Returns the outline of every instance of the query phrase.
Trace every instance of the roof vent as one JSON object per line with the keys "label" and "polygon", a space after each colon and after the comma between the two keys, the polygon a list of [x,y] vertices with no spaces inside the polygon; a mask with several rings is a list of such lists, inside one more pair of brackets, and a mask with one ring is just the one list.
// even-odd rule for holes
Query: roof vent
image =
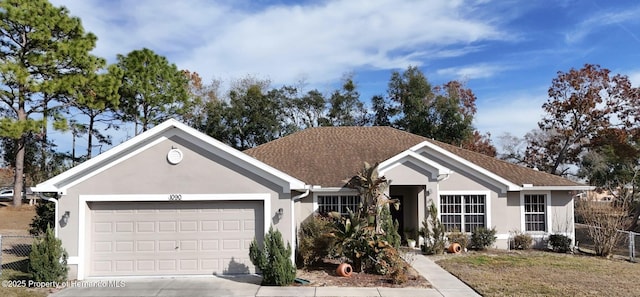
{"label": "roof vent", "polygon": [[179,149],[174,147],[168,152],[167,156],[167,160],[170,164],[174,165],[178,164],[182,161],[183,157],[183,152]]}

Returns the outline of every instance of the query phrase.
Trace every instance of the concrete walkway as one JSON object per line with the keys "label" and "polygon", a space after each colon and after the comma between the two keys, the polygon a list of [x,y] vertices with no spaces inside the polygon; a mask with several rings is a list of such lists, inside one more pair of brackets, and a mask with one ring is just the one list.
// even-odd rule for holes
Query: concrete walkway
{"label": "concrete walkway", "polygon": [[[373,287],[358,288],[348,287],[272,287],[259,285],[260,278],[255,276],[222,277],[184,278],[129,279],[119,279],[120,283],[116,282],[110,284],[121,284],[117,287],[109,286],[109,281],[103,280],[93,280],[77,283],[86,287],[71,287],[49,296],[54,297],[77,297],[94,296],[98,297],[125,296],[153,297],[160,296],[190,296],[195,297],[218,296],[240,296],[257,297],[290,296],[300,297],[313,296],[369,296],[384,297],[389,296],[404,297],[435,297],[480,296],[469,287],[436,264],[431,259],[416,253],[412,266],[432,284],[433,288],[395,288]],[[94,287],[87,287],[93,283]]]}
{"label": "concrete walkway", "polygon": [[438,291],[441,295],[446,297],[469,296],[481,296],[470,287],[456,277],[449,273],[427,257],[416,253],[414,262],[412,263],[412,267],[428,280],[436,291]]}

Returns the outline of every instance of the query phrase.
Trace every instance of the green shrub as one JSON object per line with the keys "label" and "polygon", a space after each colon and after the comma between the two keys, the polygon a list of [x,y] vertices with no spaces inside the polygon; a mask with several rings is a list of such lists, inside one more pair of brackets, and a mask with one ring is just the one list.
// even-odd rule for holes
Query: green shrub
{"label": "green shrub", "polygon": [[483,250],[490,246],[494,243],[497,238],[496,236],[496,232],[495,228],[487,229],[482,227],[478,227],[472,232],[471,239],[471,244],[470,242],[472,248],[478,250]]}
{"label": "green shrub", "polygon": [[554,252],[565,253],[571,250],[571,245],[572,239],[567,236],[560,234],[553,234],[549,236],[549,242]]}
{"label": "green shrub", "polygon": [[301,223],[298,240],[298,250],[297,248],[299,263],[301,266],[306,267],[316,264],[333,253],[336,242],[336,238],[333,233],[335,230],[334,222],[328,218],[317,215]]}
{"label": "green shrub", "polygon": [[445,228],[439,219],[437,213],[437,209],[434,203],[432,202],[429,207],[429,216],[423,220],[422,224],[422,228],[420,230],[421,235],[424,237],[424,243],[421,247],[422,252],[426,254],[443,254],[445,249]]}
{"label": "green shrub", "polygon": [[394,221],[392,217],[390,212],[389,205],[383,206],[380,214],[382,223],[382,229],[384,233],[383,240],[386,240],[392,246],[396,249],[400,247],[401,240],[401,236],[398,232],[399,224],[397,220]]}
{"label": "green shrub", "polygon": [[36,206],[36,215],[34,216],[30,225],[29,233],[32,235],[41,235],[46,233],[48,226],[54,226],[55,220],[55,204],[46,200],[38,199]]}
{"label": "green shrub", "polygon": [[458,243],[464,249],[468,247],[469,243],[469,239],[468,235],[456,229],[455,229],[447,235],[448,242],[451,244],[452,243]]}
{"label": "green shrub", "polygon": [[29,271],[34,281],[39,282],[61,282],[66,281],[68,270],[67,264],[68,254],[62,247],[61,241],[55,237],[54,232],[51,228],[47,228],[43,238],[35,240],[32,246],[31,252],[29,256]]}
{"label": "green shrub", "polygon": [[370,254],[370,247],[369,242],[373,242],[375,231],[373,226],[369,226],[367,221],[362,217],[350,211],[348,216],[343,216],[339,213],[331,212],[330,215],[335,221],[336,230],[335,232],[336,240],[335,251],[337,255],[349,259],[355,272],[360,272],[363,268],[364,261]]}
{"label": "green shrub", "polygon": [[519,232],[516,232],[512,240],[511,244],[512,244],[511,248],[515,249],[524,250],[530,249],[532,245],[533,241],[532,237],[528,234]]}
{"label": "green shrub", "polygon": [[263,274],[262,285],[269,285],[284,286],[293,283],[296,276],[296,270],[290,259],[291,255],[291,248],[289,244],[285,248],[281,233],[276,229],[270,227],[269,231],[265,236],[264,243],[264,247],[261,251],[255,238],[250,245],[249,252],[250,260]]}

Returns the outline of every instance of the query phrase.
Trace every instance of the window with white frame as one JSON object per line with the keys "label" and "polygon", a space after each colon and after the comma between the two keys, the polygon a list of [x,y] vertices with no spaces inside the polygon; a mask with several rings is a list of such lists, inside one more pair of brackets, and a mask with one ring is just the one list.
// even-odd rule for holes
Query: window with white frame
{"label": "window with white frame", "polygon": [[343,215],[347,215],[349,210],[354,211],[358,208],[360,201],[360,197],[356,195],[320,195],[317,197],[318,207],[318,212],[321,213],[338,212]]}
{"label": "window with white frame", "polygon": [[525,230],[526,231],[546,231],[546,194],[525,194],[524,197]]}
{"label": "window with white frame", "polygon": [[446,231],[449,232],[456,230],[463,232],[472,232],[479,227],[485,227],[486,223],[486,216],[485,212],[486,208],[486,195],[440,195],[440,219],[444,226]]}

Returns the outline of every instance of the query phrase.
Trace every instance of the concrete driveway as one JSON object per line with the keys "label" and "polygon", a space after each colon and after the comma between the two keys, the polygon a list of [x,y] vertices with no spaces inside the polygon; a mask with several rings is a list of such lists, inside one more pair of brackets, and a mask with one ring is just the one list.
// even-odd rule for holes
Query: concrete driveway
{"label": "concrete driveway", "polygon": [[76,283],[68,282],[68,284],[82,287],[70,287],[49,296],[52,297],[109,297],[134,296],[138,297],[173,296],[203,297],[214,296],[240,296],[263,297],[286,296],[302,297],[309,296],[368,296],[385,297],[389,296],[402,297],[437,297],[480,296],[474,290],[439,266],[426,256],[418,255],[411,265],[431,283],[432,288],[416,288],[348,287],[323,287],[301,286],[279,287],[260,286],[261,277],[253,275],[187,278],[153,278],[149,279],[131,278],[124,278],[112,280],[96,280],[84,281]]}
{"label": "concrete driveway", "polygon": [[94,280],[77,283],[83,287],[70,287],[48,296],[53,297],[131,297],[174,296],[197,297],[245,296],[256,297],[277,297],[290,296],[295,297],[318,296],[353,296],[398,297],[439,297],[444,296],[433,288],[388,288],[366,287],[359,288],[339,287],[272,287],[259,285],[260,278],[255,276],[241,276],[219,278],[215,277],[191,278],[124,279],[110,280]]}
{"label": "concrete driveway", "polygon": [[248,275],[249,276],[225,277],[171,278],[162,278],[142,279],[136,278],[126,279],[126,278],[110,280],[95,280],[79,281],[75,283],[72,281],[68,282],[70,287],[48,296],[53,297],[86,297],[90,296],[103,297],[108,297],[137,296],[141,297],[162,296],[192,296],[196,297],[213,296],[256,296],[260,286],[260,277]]}

